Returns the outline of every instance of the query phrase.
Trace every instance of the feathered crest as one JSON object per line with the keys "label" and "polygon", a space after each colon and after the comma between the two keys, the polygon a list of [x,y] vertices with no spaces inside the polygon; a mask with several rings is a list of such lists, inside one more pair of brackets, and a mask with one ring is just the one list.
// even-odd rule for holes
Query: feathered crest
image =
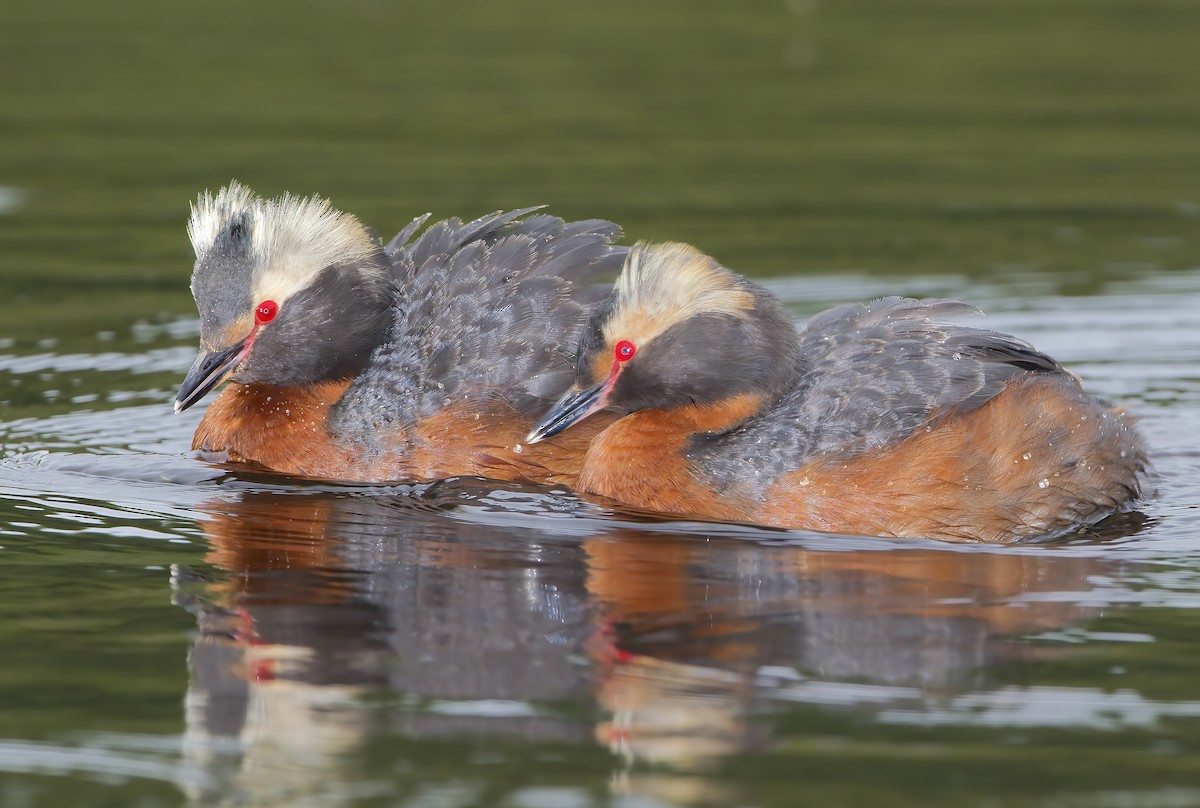
{"label": "feathered crest", "polygon": [[605,328],[606,335],[613,339],[631,337],[635,334],[647,338],[697,314],[712,313],[743,317],[755,309],[755,297],[739,277],[696,248],[682,243],[651,244],[640,242],[631,249],[615,287],[616,299],[612,318]]}
{"label": "feathered crest", "polygon": [[336,210],[327,199],[317,196],[303,197],[287,194],[275,199],[262,199],[246,186],[234,181],[214,195],[208,192],[199,195],[193,205],[187,228],[198,262],[211,257],[244,257],[254,271],[254,286],[266,294],[282,296],[308,283],[315,273],[334,263],[365,268],[382,266],[377,257],[381,246],[371,232],[352,215]]}

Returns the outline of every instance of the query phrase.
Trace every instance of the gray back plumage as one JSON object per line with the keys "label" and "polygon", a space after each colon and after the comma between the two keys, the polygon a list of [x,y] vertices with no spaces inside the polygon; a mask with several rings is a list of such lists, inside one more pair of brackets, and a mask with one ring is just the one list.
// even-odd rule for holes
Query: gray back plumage
{"label": "gray back plumage", "polygon": [[601,220],[569,222],[528,209],[487,215],[466,224],[456,219],[438,222],[413,239],[425,218],[416,219],[386,246],[397,284],[396,317],[388,339],[336,408],[330,421],[334,431],[365,441],[379,428],[409,425],[462,401],[497,400],[531,422],[573,379],[572,353],[589,307],[602,298],[607,290],[590,284],[618,272],[628,249],[611,244],[621,233],[616,224]]}
{"label": "gray back plumage", "polygon": [[1073,376],[1059,364],[1021,339],[991,331],[947,324],[947,317],[978,313],[978,309],[954,300],[888,297],[868,304],[843,305],[817,315],[799,333],[799,384],[763,414],[724,434],[696,436],[692,446],[700,467],[729,484],[747,484],[751,491],[818,457],[835,453],[848,456],[901,440],[939,417],[976,409],[997,395],[1011,379],[1033,371]]}

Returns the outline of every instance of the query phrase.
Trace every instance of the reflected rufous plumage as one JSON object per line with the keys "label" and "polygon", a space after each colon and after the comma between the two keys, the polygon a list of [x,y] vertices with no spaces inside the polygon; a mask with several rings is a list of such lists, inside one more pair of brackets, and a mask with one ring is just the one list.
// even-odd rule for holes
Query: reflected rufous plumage
{"label": "reflected rufous plumage", "polygon": [[655,511],[831,532],[968,541],[1004,541],[1060,535],[1132,506],[1146,493],[1149,469],[1147,448],[1128,415],[1082,390],[1078,378],[1026,342],[1004,334],[946,323],[948,318],[977,310],[953,300],[889,298],[826,310],[799,330],[773,295],[686,244],[634,246],[611,294],[594,312],[576,350],[576,383],[544,416],[527,441],[562,436],[595,417],[618,418],[591,441],[578,482],[578,489]]}
{"label": "reflected rufous plumage", "polygon": [[588,307],[605,293],[591,281],[617,273],[627,248],[612,245],[620,228],[604,220],[570,222],[529,209],[490,214],[465,224],[456,218],[433,224],[417,235],[427,217],[417,218],[385,246],[356,219],[317,197],[263,199],[236,182],[214,195],[202,194],[193,207],[188,230],[197,257],[191,285],[200,315],[201,352],[179,391],[176,410],[185,409],[224,381],[231,381],[211,405],[195,433],[194,448],[237,462],[249,462],[291,474],[355,481],[425,480],[464,475],[572,484],[591,434],[526,449],[518,444],[538,416],[572,379],[571,349],[584,324]]}

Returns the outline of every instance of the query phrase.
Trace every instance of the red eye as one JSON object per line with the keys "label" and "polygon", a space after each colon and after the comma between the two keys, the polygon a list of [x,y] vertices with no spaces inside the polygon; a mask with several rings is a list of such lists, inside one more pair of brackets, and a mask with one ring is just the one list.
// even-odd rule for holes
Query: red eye
{"label": "red eye", "polygon": [[264,325],[272,321],[275,317],[278,311],[278,304],[270,299],[261,303],[255,311],[255,320],[260,325]]}
{"label": "red eye", "polygon": [[615,359],[619,362],[625,362],[631,359],[636,354],[636,347],[633,343],[626,340],[622,340],[616,344],[614,351]]}

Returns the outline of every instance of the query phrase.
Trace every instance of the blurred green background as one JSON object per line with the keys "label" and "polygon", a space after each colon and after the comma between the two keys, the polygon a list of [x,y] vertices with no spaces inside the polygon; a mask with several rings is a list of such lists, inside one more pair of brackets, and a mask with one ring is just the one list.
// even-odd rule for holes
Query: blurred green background
{"label": "blurred green background", "polygon": [[29,341],[45,334],[84,344],[100,329],[190,313],[187,286],[191,257],[184,229],[189,200],[236,177],[264,194],[320,192],[388,236],[419,212],[470,217],[493,209],[544,203],[565,217],[612,217],[634,238],[688,239],[744,272],[1001,273],[1014,266],[1062,274],[1064,286],[1087,288],[1097,273],[1136,271],[1140,265],[1179,266],[1193,259],[1200,211],[1200,5],[1190,0],[878,0],[733,3],[703,0],[587,4],[534,2],[180,2],[58,0],[8,4],[0,30],[0,294],[7,301],[0,336]]}
{"label": "blurred green background", "polygon": [[[464,216],[542,203],[562,217],[611,217],[634,238],[690,240],[732,268],[755,275],[875,276],[894,293],[919,293],[921,278],[952,295],[1020,276],[1060,294],[1122,293],[1118,282],[1196,267],[1200,235],[1200,0],[832,0],[393,3],[386,0],[14,2],[0,9],[0,355],[0,415],[11,454],[29,453],[27,481],[15,488],[5,555],[3,651],[14,739],[68,738],[81,731],[178,734],[194,618],[170,603],[163,565],[203,562],[198,516],[184,506],[143,505],[138,497],[200,496],[192,484],[130,489],[126,505],[101,483],[201,467],[183,456],[191,430],[169,408],[195,336],[186,222],[190,200],[237,177],[264,195],[321,193],[388,237],[416,215]],[[1097,731],[1071,724],[1068,703],[1062,728],[879,729],[869,709],[843,714],[806,706],[772,717],[782,753],[735,758],[728,778],[760,789],[764,803],[792,804],[795,783],[860,804],[958,804],[998,793],[1049,795],[1040,805],[1084,805],[1107,788],[1118,805],[1196,776],[1194,719]],[[1117,582],[1156,606],[1106,618],[1105,630],[1157,637],[1155,643],[1085,643],[1070,661],[984,670],[985,686],[1036,683],[1082,691],[1119,685],[1192,716],[1196,568],[1195,349],[1194,323],[1184,298],[1165,329],[1054,305],[1055,338],[1104,347],[1083,357],[1085,374],[1143,414],[1163,452],[1167,492],[1143,551],[1185,565],[1153,580],[1135,570]],[[471,769],[469,742],[383,739],[364,771],[409,782],[458,782],[464,777],[580,782],[604,791],[612,768],[608,753],[583,745],[545,772],[539,750],[523,740],[503,747],[505,765]],[[89,779],[46,779],[67,804],[108,799]],[[197,544],[160,546],[133,531],[121,507]],[[39,489],[77,492],[83,505],[31,504]],[[77,463],[91,451],[100,459],[53,478],[55,462]],[[1191,804],[1196,789],[1137,804]],[[697,787],[721,803],[720,776]],[[396,774],[394,758],[417,759],[411,773]]]}

